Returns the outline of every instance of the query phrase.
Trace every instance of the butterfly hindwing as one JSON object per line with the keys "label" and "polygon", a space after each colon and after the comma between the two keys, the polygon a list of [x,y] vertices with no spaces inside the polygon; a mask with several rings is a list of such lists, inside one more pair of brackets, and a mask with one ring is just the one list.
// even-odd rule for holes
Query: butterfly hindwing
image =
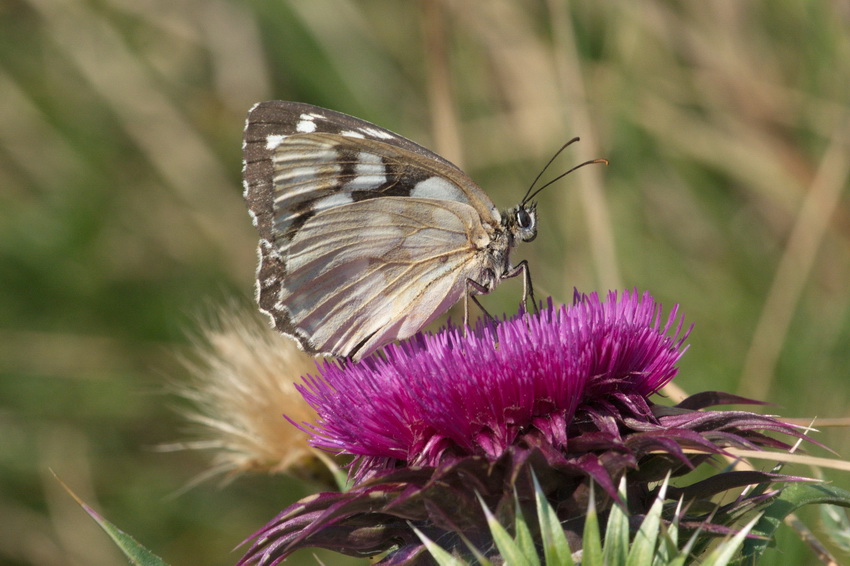
{"label": "butterfly hindwing", "polygon": [[466,290],[466,278],[476,278],[488,259],[478,253],[488,245],[493,227],[499,223],[499,214],[485,193],[453,164],[409,140],[357,118],[304,104],[277,101],[258,104],[249,114],[245,135],[245,195],[261,237],[258,277],[258,302],[280,331],[295,337],[307,352],[360,356],[393,339],[408,337],[458,300]]}
{"label": "butterfly hindwing", "polygon": [[[388,198],[366,200],[329,210],[307,222],[292,241],[286,263],[287,283],[280,295],[292,325],[308,336],[311,344],[321,351],[368,352],[372,344],[409,336],[461,297],[465,289],[465,278],[475,273],[475,249],[469,242],[469,233],[482,232],[478,237],[487,238],[472,208],[466,205],[443,203],[432,199]],[[440,311],[443,301],[450,301]]]}

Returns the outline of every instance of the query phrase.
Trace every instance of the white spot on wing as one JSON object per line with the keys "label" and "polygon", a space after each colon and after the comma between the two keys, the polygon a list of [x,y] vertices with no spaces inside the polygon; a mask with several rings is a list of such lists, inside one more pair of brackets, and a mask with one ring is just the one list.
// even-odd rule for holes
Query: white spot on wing
{"label": "white spot on wing", "polygon": [[372,127],[364,127],[359,130],[367,136],[382,139],[394,139],[395,136],[385,131],[378,128]]}
{"label": "white spot on wing", "polygon": [[420,198],[429,198],[462,202],[468,204],[468,200],[462,190],[454,184],[443,178],[435,176],[432,176],[416,184],[410,194],[411,197]]}
{"label": "white spot on wing", "polygon": [[286,136],[281,134],[269,134],[266,139],[266,150],[273,150],[279,146],[283,141]]}
{"label": "white spot on wing", "polygon": [[366,152],[359,152],[357,156],[357,162],[354,167],[355,177],[345,184],[345,190],[351,191],[358,190],[370,190],[377,189],[387,181],[386,168],[380,156]]}
{"label": "white spot on wing", "polygon": [[348,130],[340,131],[340,135],[344,137],[348,137],[353,138],[362,139],[366,138],[364,134],[360,132]]}
{"label": "white spot on wing", "polygon": [[296,131],[300,133],[310,133],[316,131],[316,125],[314,121],[308,120],[303,120],[298,123],[296,127]]}
{"label": "white spot on wing", "polygon": [[300,119],[296,127],[296,131],[302,133],[310,133],[316,131],[316,124],[314,120],[316,119],[316,115],[312,114],[301,114]]}

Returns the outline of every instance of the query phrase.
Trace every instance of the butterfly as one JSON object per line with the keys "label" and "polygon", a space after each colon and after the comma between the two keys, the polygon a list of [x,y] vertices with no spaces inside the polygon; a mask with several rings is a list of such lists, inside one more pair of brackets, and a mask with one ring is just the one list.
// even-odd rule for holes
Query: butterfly
{"label": "butterfly", "polygon": [[460,300],[488,293],[503,279],[524,275],[524,294],[533,297],[528,265],[524,260],[513,266],[509,252],[519,242],[531,242],[537,235],[537,211],[530,188],[518,206],[499,212],[485,192],[454,164],[408,139],[366,121],[331,110],[297,102],[269,101],[256,104],[248,113],[243,142],[244,195],[260,237],[256,294],[260,310],[269,316],[275,329],[294,338],[306,352],[346,357],[356,361],[392,341],[410,337]]}

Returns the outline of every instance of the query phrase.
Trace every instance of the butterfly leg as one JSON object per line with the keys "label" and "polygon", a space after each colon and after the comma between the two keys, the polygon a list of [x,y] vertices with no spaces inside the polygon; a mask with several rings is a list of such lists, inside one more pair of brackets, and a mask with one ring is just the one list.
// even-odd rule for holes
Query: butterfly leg
{"label": "butterfly leg", "polygon": [[522,260],[514,267],[502,276],[502,278],[511,278],[521,274],[523,275],[523,294],[521,303],[523,308],[527,309],[527,304],[529,297],[535,314],[539,312],[538,306],[533,291],[533,287],[529,268],[526,260]]}
{"label": "butterfly leg", "polygon": [[477,305],[488,319],[493,320],[494,318],[490,314],[483,306],[477,298],[476,295],[489,293],[491,289],[486,286],[481,284],[473,279],[467,278],[466,284],[467,286],[467,292],[464,297],[464,332],[465,332],[469,319],[469,308],[468,304],[470,299]]}

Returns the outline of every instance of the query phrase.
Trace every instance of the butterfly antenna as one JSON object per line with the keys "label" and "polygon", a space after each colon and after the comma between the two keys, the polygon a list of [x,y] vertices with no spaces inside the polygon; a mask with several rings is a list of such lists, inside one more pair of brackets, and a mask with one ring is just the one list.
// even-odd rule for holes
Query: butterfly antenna
{"label": "butterfly antenna", "polygon": [[[546,183],[531,194],[525,197],[521,203],[524,204],[532,199],[543,190],[561,179],[567,175],[587,165],[594,164],[603,164],[608,165],[609,162],[605,159],[596,159],[592,160],[586,161],[571,168],[567,171],[559,175]],[[579,138],[573,138],[576,140]]]}
{"label": "butterfly antenna", "polygon": [[541,177],[558,156],[568,147],[572,144],[579,141],[580,137],[574,137],[559,148],[538,174],[530,186],[520,204],[524,204],[530,200],[529,194],[530,194]]}

